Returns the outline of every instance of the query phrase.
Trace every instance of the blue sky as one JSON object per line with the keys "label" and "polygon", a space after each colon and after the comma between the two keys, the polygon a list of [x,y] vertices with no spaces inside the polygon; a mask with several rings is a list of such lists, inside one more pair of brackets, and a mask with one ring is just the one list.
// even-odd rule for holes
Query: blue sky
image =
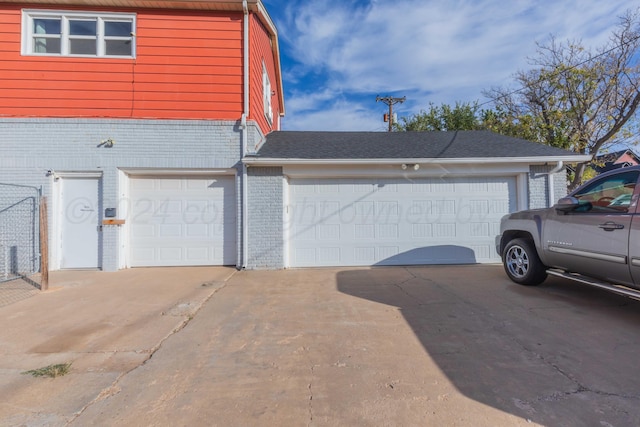
{"label": "blue sky", "polygon": [[407,101],[394,107],[399,116],[407,116],[429,107],[429,103],[453,105],[457,102],[487,102],[481,92],[495,86],[510,85],[515,71],[529,69],[527,58],[535,55],[537,42],[546,42],[552,34],[559,40],[581,40],[586,47],[597,47],[606,43],[620,16],[628,9],[640,6],[639,0],[326,0],[262,0],[278,29],[285,96],[286,114],[282,122],[282,130],[383,131],[388,128],[381,118],[388,108],[384,103],[376,103],[376,96],[407,96]]}

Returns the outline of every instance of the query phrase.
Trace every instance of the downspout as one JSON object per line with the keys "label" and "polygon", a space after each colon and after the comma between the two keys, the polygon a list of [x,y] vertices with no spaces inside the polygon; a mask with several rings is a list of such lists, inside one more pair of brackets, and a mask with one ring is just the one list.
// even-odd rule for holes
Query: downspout
{"label": "downspout", "polygon": [[554,202],[554,194],[555,190],[554,181],[554,174],[558,172],[564,168],[563,161],[558,161],[557,165],[553,169],[548,172],[548,207],[553,206]]}
{"label": "downspout", "polygon": [[[243,0],[243,12],[244,14],[243,25],[243,110],[240,129],[242,133],[241,154],[241,158],[243,161],[247,153],[248,137],[247,120],[249,113],[249,15],[247,0]],[[242,250],[240,268],[245,270],[248,260],[248,200],[247,166],[242,160],[242,193],[241,210],[242,214],[241,221],[241,240]]]}

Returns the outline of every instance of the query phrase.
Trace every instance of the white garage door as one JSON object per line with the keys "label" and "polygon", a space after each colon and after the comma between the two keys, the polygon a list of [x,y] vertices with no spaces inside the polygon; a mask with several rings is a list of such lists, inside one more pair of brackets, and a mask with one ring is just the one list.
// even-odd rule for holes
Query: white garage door
{"label": "white garage door", "polygon": [[461,178],[407,179],[293,179],[290,183],[290,206],[288,212],[288,223],[290,263],[292,267],[315,266],[407,265],[499,262],[494,246],[494,238],[499,232],[499,219],[505,214],[516,210],[516,177]]}
{"label": "white garage door", "polygon": [[236,261],[236,235],[235,182],[233,176],[217,176],[213,177],[135,177],[130,180],[131,209],[130,214],[130,265],[134,267],[139,266],[184,266],[207,265],[234,265]]}

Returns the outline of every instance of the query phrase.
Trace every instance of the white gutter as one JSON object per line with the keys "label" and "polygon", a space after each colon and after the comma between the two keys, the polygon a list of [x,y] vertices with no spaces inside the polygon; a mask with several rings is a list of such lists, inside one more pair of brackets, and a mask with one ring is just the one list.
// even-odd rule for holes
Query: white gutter
{"label": "white gutter", "polygon": [[591,159],[591,155],[577,155],[573,156],[567,156],[560,162],[557,157],[529,157],[487,158],[391,158],[369,159],[310,159],[288,158],[244,158],[243,162],[248,165],[273,166],[298,165],[376,165],[429,164],[493,164],[516,163],[541,164],[552,162],[559,162],[560,164],[587,161]]}
{"label": "white gutter", "polygon": [[240,129],[241,127],[242,140],[241,145],[242,171],[241,226],[241,244],[242,248],[241,255],[241,260],[238,267],[242,269],[246,268],[248,256],[248,202],[247,163],[243,161],[247,152],[248,139],[247,118],[249,114],[249,17],[249,13],[247,0],[243,0],[242,4],[244,16],[243,23],[243,109]]}
{"label": "white gutter", "polygon": [[550,174],[554,174],[558,172],[563,169],[564,165],[563,161],[561,159],[557,164],[555,168],[548,172]]}
{"label": "white gutter", "polygon": [[548,207],[552,207],[555,201],[554,194],[554,174],[558,172],[564,168],[564,164],[563,161],[558,161],[557,165],[551,170],[547,173],[548,177],[547,184],[548,182]]}

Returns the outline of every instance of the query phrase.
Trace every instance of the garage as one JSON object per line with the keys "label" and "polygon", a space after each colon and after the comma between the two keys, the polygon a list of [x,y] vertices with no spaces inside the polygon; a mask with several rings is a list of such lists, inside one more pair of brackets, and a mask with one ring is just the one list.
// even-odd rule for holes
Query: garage
{"label": "garage", "polygon": [[476,263],[498,262],[499,258],[494,248],[494,237],[498,234],[500,219],[503,215],[516,210],[516,176],[499,177],[473,177],[399,178],[291,179],[289,186],[290,209],[288,216],[289,250],[289,262],[292,267],[333,266],[405,265]]}
{"label": "garage", "polygon": [[236,203],[235,176],[215,175],[213,176],[130,176],[129,239],[130,250],[129,263],[131,267],[163,266],[190,266],[235,265],[237,256],[236,247]]}
{"label": "garage", "polygon": [[566,165],[584,161],[589,157],[552,147],[487,131],[369,132],[278,131],[270,133],[255,151],[242,158],[248,175],[246,247],[243,260],[249,268],[264,268],[492,263],[501,261],[495,249],[495,238],[499,233],[500,220],[506,214],[520,210],[548,207],[567,194]]}

